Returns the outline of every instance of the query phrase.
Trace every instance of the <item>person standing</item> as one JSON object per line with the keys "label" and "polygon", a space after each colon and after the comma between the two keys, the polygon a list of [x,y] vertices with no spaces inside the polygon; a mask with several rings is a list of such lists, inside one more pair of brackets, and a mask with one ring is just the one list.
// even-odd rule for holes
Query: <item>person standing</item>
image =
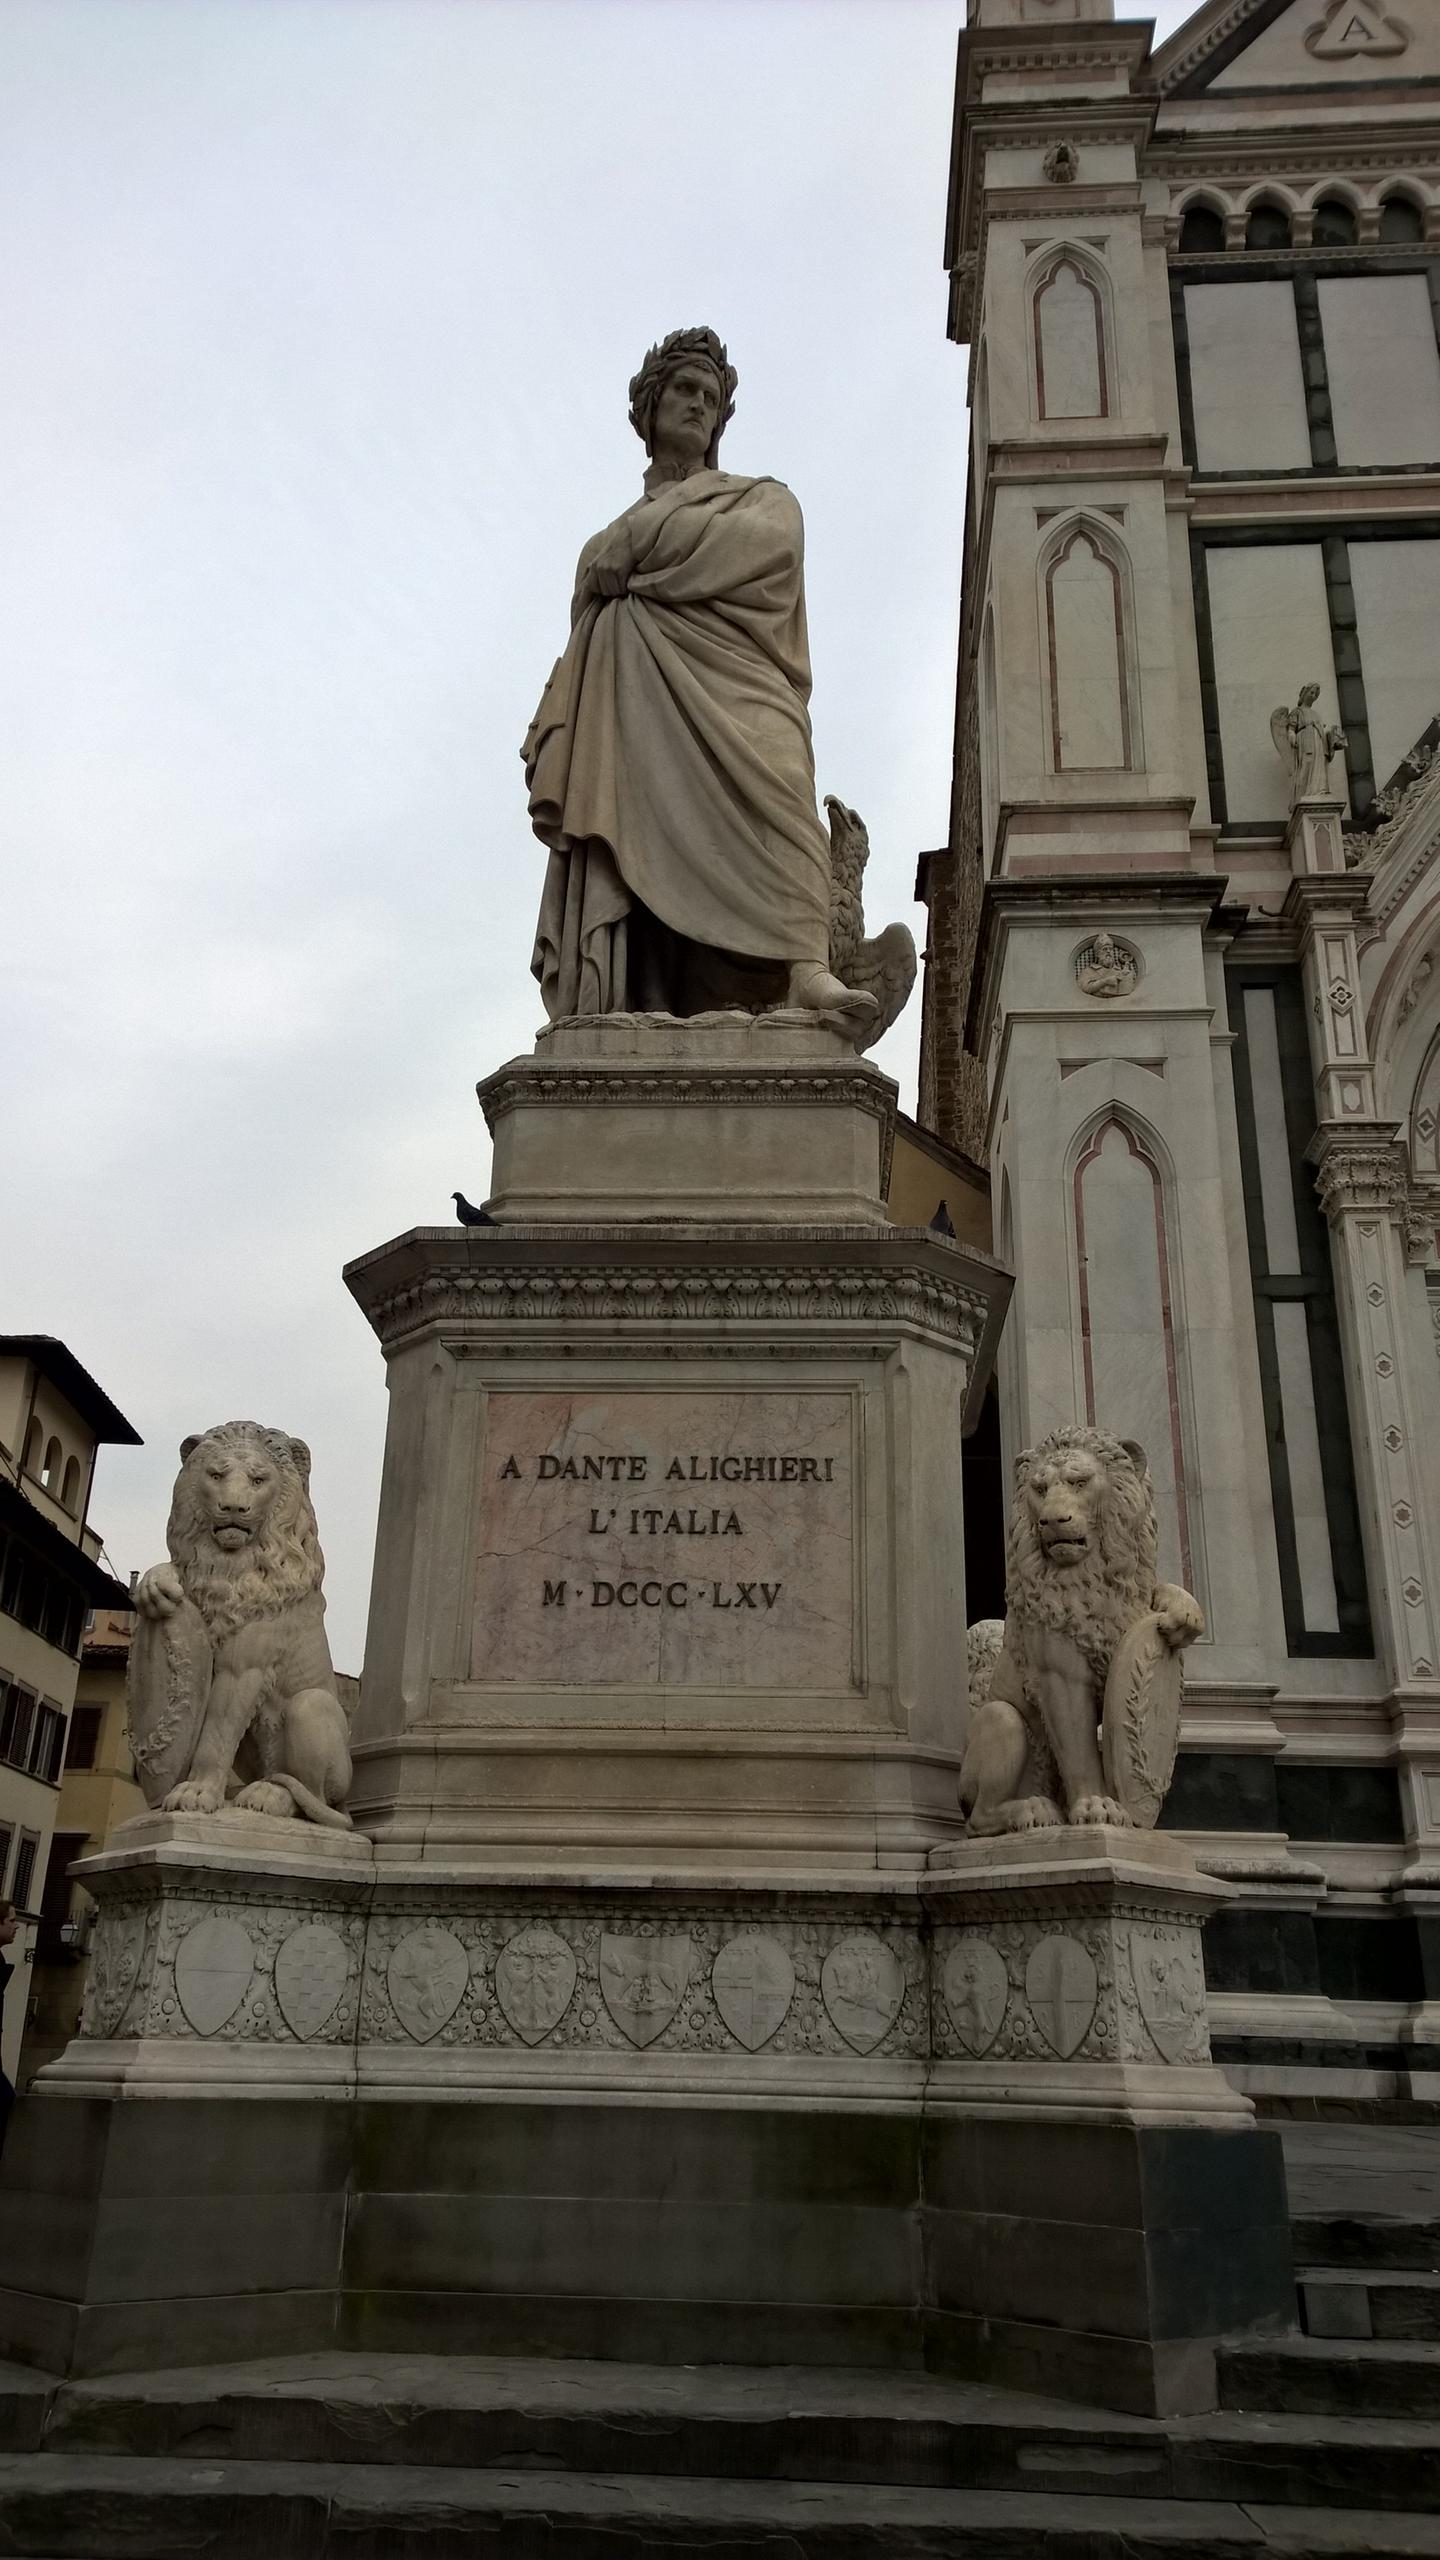
{"label": "person standing", "polygon": [[[17,1935],[19,1924],[13,1902],[0,1897],[0,2035],[3,2035],[5,1997],[14,1969],[7,1960],[5,1952]],[[0,2067],[0,2150],[3,2150],[6,2129],[15,2096],[14,2086]]]}

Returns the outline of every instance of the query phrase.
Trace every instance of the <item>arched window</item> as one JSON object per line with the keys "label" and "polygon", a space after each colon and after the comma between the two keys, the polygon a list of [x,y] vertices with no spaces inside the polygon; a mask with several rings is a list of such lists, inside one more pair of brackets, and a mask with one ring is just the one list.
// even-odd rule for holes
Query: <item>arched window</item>
{"label": "arched window", "polygon": [[1271,250],[1288,248],[1291,244],[1291,227],[1289,214],[1280,204],[1263,199],[1252,207],[1247,220],[1246,247],[1252,250]]}
{"label": "arched window", "polygon": [[57,1437],[52,1434],[46,1445],[41,1480],[47,1490],[58,1493],[62,1456],[61,1447]]}
{"label": "arched window", "polygon": [[1179,240],[1179,252],[1185,255],[1208,255],[1223,251],[1225,247],[1225,228],[1223,214],[1205,203],[1194,203],[1186,207],[1182,219]]}
{"label": "arched window", "polygon": [[1044,566],[1044,635],[1051,757],[1054,771],[1127,769],[1135,762],[1133,751],[1126,593],[1121,567],[1105,536],[1082,521],[1055,537]]}
{"label": "arched window", "polygon": [[80,1489],[80,1467],[78,1458],[72,1454],[66,1461],[60,1498],[65,1508],[73,1513],[78,1508]]}
{"label": "arched window", "polygon": [[1314,207],[1313,244],[1318,248],[1354,247],[1358,241],[1358,222],[1355,212],[1345,200],[1337,196],[1325,196]]}
{"label": "arched window", "polygon": [[38,1417],[32,1417],[27,1432],[22,1462],[24,1470],[34,1476],[39,1476],[42,1462],[43,1433]]}
{"label": "arched window", "polygon": [[1380,214],[1379,237],[1382,243],[1404,245],[1419,243],[1423,237],[1423,217],[1419,206],[1406,195],[1392,194],[1384,200]]}
{"label": "arched window", "polygon": [[1068,249],[1041,269],[1033,296],[1033,336],[1037,412],[1040,419],[1106,416],[1110,409],[1103,311],[1099,285],[1078,256]]}

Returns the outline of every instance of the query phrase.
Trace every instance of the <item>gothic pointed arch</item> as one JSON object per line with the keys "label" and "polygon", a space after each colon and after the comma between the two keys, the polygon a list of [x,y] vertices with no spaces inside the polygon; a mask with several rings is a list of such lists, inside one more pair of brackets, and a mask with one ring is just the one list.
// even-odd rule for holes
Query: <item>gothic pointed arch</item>
{"label": "gothic pointed arch", "polygon": [[1035,416],[1042,420],[1108,416],[1112,414],[1113,344],[1109,281],[1099,260],[1087,249],[1071,242],[1050,243],[1031,266],[1027,282],[1030,323],[1030,355]]}
{"label": "gothic pointed arch", "polygon": [[1147,1452],[1161,1531],[1160,1573],[1201,1594],[1203,1579],[1190,1457],[1188,1348],[1180,1299],[1173,1168],[1159,1135],[1125,1106],[1111,1100],[1090,1117],[1071,1145],[1067,1173],[1075,1265],[1079,1400],[1085,1420],[1142,1442]]}
{"label": "gothic pointed arch", "polygon": [[1046,752],[1051,771],[1138,770],[1142,764],[1134,634],[1133,583],[1128,555],[1113,525],[1084,511],[1065,518],[1047,534],[1039,559],[1042,649],[1042,698],[1046,706]]}

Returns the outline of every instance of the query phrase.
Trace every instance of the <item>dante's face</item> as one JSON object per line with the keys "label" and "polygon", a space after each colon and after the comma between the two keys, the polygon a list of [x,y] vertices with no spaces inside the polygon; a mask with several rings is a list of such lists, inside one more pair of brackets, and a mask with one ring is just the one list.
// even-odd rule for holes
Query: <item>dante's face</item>
{"label": "dante's face", "polygon": [[667,375],[657,401],[652,424],[652,450],[656,460],[694,464],[704,460],[717,430],[721,413],[721,386],[713,368],[700,359],[685,359]]}

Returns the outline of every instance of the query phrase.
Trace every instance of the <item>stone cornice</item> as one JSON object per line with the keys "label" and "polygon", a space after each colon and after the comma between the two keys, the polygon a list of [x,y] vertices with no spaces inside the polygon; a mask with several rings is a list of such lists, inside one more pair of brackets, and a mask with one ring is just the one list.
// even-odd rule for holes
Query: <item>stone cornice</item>
{"label": "stone cornice", "polygon": [[[660,1330],[672,1352],[693,1336],[713,1356],[717,1326],[725,1326],[734,1350],[823,1356],[836,1348],[832,1327],[919,1331],[962,1348],[983,1385],[1011,1291],[1011,1276],[988,1255],[949,1243],[926,1229],[757,1229],[662,1233],[636,1228],[415,1230],[347,1266],[345,1282],[387,1350],[441,1328],[456,1348],[534,1350],[534,1328],[559,1327],[570,1343],[594,1342],[602,1327],[613,1349],[636,1347],[613,1337]],[[776,1339],[794,1328],[794,1343]]]}

